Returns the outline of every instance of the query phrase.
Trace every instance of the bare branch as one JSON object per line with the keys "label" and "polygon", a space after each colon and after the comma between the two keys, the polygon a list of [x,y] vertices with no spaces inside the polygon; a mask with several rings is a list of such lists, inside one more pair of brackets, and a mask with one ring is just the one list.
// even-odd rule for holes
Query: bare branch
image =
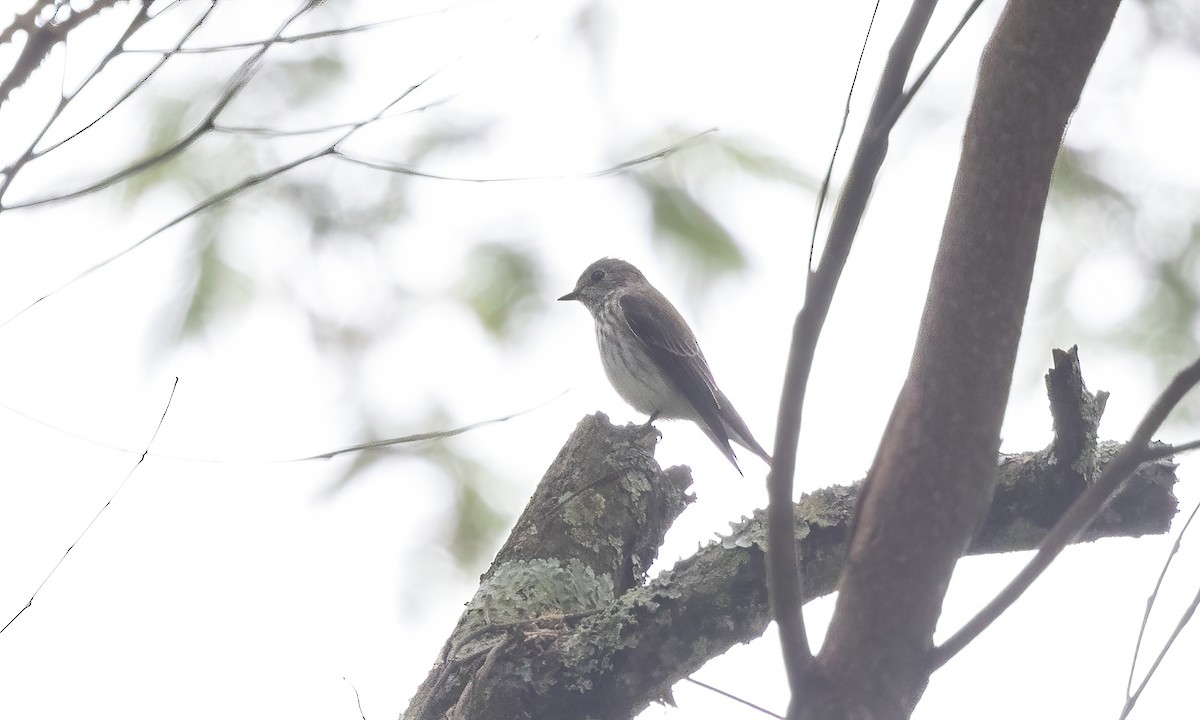
{"label": "bare branch", "polygon": [[[0,180],[0,200],[22,168],[28,163],[43,153],[35,153],[35,148],[66,108],[70,102],[100,71],[107,63],[119,53],[120,45],[148,21],[147,9],[144,5],[134,16],[114,46],[73,93],[69,95],[64,92],[50,115],[19,157],[11,164],[0,172],[3,176]],[[0,202],[0,213],[4,208]]]}
{"label": "bare branch", "polygon": [[53,4],[53,0],[40,0],[24,13],[16,15],[10,25],[0,31],[0,44],[13,42],[17,32],[25,32],[30,35],[37,30],[36,22],[42,11]]}
{"label": "bare branch", "polygon": [[[179,155],[210,130],[217,118],[240,92],[245,88],[260,67],[260,61],[273,43],[267,42],[241,64],[233,74],[216,102],[198,125],[173,145],[87,186],[68,193],[29,200],[0,207],[0,212],[42,205],[76,198],[93,193],[111,186]],[[314,3],[306,1],[280,24],[274,33],[277,37],[293,22],[310,9]],[[5,185],[0,185],[0,198],[11,181],[11,176],[6,178]]]}
{"label": "bare branch", "polygon": [[[405,718],[442,717],[445,709],[456,706],[483,660],[499,645],[492,674],[483,682],[494,698],[490,705],[475,704],[458,719],[509,717],[632,717],[710,659],[762,634],[771,620],[766,588],[765,551],[768,545],[764,511],[735,524],[732,531],[645,583],[629,576],[645,569],[645,558],[631,563],[592,560],[596,551],[629,553],[636,530],[625,525],[626,516],[665,527],[686,501],[686,474],[681,467],[644,477],[655,436],[653,429],[638,425],[612,427],[599,415],[585,418],[548,471],[514,529],[409,706]],[[1001,457],[999,475],[1007,502],[997,503],[984,521],[985,536],[1004,540],[968,548],[968,555],[1031,549],[1052,519],[1021,512],[1060,492],[1078,496],[1084,489],[1060,484],[1050,449]],[[815,490],[794,505],[794,539],[803,548],[805,597],[814,598],[834,591],[844,568],[852,513],[863,483]],[[1111,507],[1086,537],[1135,536],[1166,531],[1175,512],[1175,464],[1163,461],[1139,467],[1134,480],[1122,486]],[[559,596],[563,566],[570,568],[579,560],[593,572],[569,572],[588,589],[595,578],[623,589],[601,596],[574,590]],[[547,645],[533,647],[520,641],[522,620],[548,634]],[[616,499],[624,488],[641,488],[633,509]],[[1101,466],[1120,450],[1104,442],[1097,449]],[[553,612],[571,613],[554,623]]]}
{"label": "bare branch", "polygon": [[176,376],[163,411],[155,428],[138,459],[104,504],[95,514],[50,570],[42,581],[33,592],[25,605],[0,629],[0,634],[9,628],[25,611],[31,607],[37,595],[58,569],[72,550],[83,538],[103,513],[112,503],[118,494],[149,454],[149,449],[160,431],[174,396],[179,380]]}
{"label": "bare branch", "polygon": [[888,114],[887,128],[895,123],[903,113],[941,59],[965,26],[981,5],[983,0],[974,0],[967,9],[956,26],[947,37],[938,50],[912,84],[901,96]]}
{"label": "bare branch", "polygon": [[796,319],[781,398],[772,465],[768,475],[770,540],[768,556],[768,575],[772,609],[779,628],[793,702],[809,694],[805,687],[812,662],[802,615],[801,581],[794,543],[788,541],[794,520],[792,514],[796,453],[806,389],[819,336],[877,174],[886,154],[890,125],[881,125],[887,118],[886,112],[900,95],[915,52],[936,4],[935,0],[916,0],[891,48],[843,193],[839,201],[818,268],[809,272],[804,305]]}
{"label": "bare branch", "polygon": [[265,44],[290,44],[351,34],[372,30],[400,22],[417,18],[443,14],[465,7],[492,2],[495,0],[470,0],[472,1],[436,9],[358,25],[266,39],[219,45],[172,50],[160,49],[130,49],[125,52],[147,54],[207,54],[246,49],[261,46]]}
{"label": "bare branch", "polygon": [[331,149],[327,147],[313,153],[277,166],[267,171],[249,176],[233,186],[211,196],[182,213],[125,248],[97,262],[41,296],[0,324],[1,329],[30,310],[38,304],[129,253],[167,230],[192,217],[208,210],[251,188],[261,184],[287,171],[320,157],[330,154]]}
{"label": "bare branch", "polygon": [[697,680],[690,676],[683,679],[686,681],[735,701],[770,717],[780,720],[785,720],[783,716],[768,710],[733,694],[713,686]]}
{"label": "bare branch", "polygon": [[856,526],[834,613],[818,663],[841,705],[814,713],[814,717],[847,716],[908,717],[928,683],[930,646],[954,567],[986,513],[996,478],[995,457],[1031,283],[1051,176],[1064,131],[1115,15],[1118,0],[1042,3],[1037,0],[1010,0],[984,51],[960,157],[910,369],[876,453],[856,514]]}
{"label": "bare branch", "polygon": [[483,177],[455,176],[424,171],[403,164],[353,155],[339,149],[332,154],[348,162],[383,171],[429,179],[471,183],[494,183],[536,181],[540,180],[591,179],[621,174],[644,164],[667,157],[675,153],[717,131],[717,128],[711,128],[680,141],[654,151],[603,169],[573,174]]}
{"label": "bare branch", "polygon": [[[277,138],[282,137],[292,137],[321,134],[355,127],[360,121],[348,121],[328,125],[294,129],[291,130],[261,126],[241,126],[216,123],[212,126],[213,131],[226,134]],[[412,108],[386,113],[378,117],[375,121],[381,121],[422,112],[449,102],[453,98],[442,98]]]}
{"label": "bare branch", "polygon": [[1156,601],[1159,590],[1170,566],[1180,547],[1183,537],[1200,510],[1200,503],[1192,511],[1177,537],[1165,562],[1151,594],[1148,599],[1132,657],[1126,691],[1127,697],[1119,718],[1125,720],[1133,708],[1163,659],[1184,626],[1189,622],[1200,602],[1200,590],[1191,604],[1185,611],[1171,635],[1162,648],[1135,692],[1132,692],[1132,682],[1141,645],[1151,612]]}
{"label": "bare branch", "polygon": [[[319,158],[334,154],[338,144],[352,136],[358,130],[374,122],[430,79],[435,76],[436,72],[423,80],[409,87],[372,116],[356,122],[343,134],[323,147],[299,158],[283,163],[263,172],[251,175],[234,185],[203,200],[132,244],[92,265],[40,297],[0,324],[1,329],[43,301],[123,256],[169,229],[189,218],[206,211],[238,195],[246,190],[259,185],[281,174]],[[241,67],[247,71],[241,74],[247,77],[251,72],[245,64]]]}
{"label": "bare branch", "polygon": [[947,641],[933,650],[931,662],[934,668],[940,667],[973,640],[1021,596],[1024,592],[1061,552],[1063,548],[1083,532],[1104,506],[1106,501],[1127,477],[1143,463],[1155,457],[1161,450],[1150,446],[1152,437],[1169,413],[1200,380],[1200,359],[1175,377],[1151,407],[1128,443],[1111,463],[1107,465],[1098,479],[1072,506],[1043,540],[1035,556],[1001,592]]}
{"label": "bare branch", "polygon": [[1156,448],[1165,452],[1169,451],[1168,455],[1162,455],[1165,457],[1197,449],[1200,449],[1200,439],[1195,440],[1180,444],[1169,445],[1164,448]]}
{"label": "bare branch", "polygon": [[812,234],[810,245],[808,269],[812,271],[820,220],[830,186],[835,163],[845,131],[850,113],[853,94],[856,87],[861,66],[881,1],[877,0],[873,9],[871,16],[847,94],[841,122],[827,168],[819,188],[815,206]]}
{"label": "bare branch", "polygon": [[529,408],[503,416],[476,422],[448,430],[423,432],[411,435],[363,443],[299,459],[295,461],[302,461],[320,459],[329,459],[348,453],[383,448],[403,444],[453,437],[481,427],[506,422],[539,409],[562,396],[561,395]]}
{"label": "bare branch", "polygon": [[[120,106],[142,87],[171,57],[173,53],[166,53],[135,81],[131,83],[127,90],[94,119],[66,137],[37,152],[31,152],[41,137],[41,133],[29,149],[31,158],[38,158],[48,154],[82,134]],[[78,95],[117,53],[124,43],[142,24],[131,25],[130,29],[123,35],[114,48],[83,81],[78,88],[65,98],[68,102]],[[209,6],[182,35],[176,45],[177,49],[198,30],[208,18],[216,7],[216,0],[210,0]],[[60,113],[56,112],[46,126],[47,129]],[[140,14],[135,20],[140,20],[143,16]]]}
{"label": "bare branch", "polygon": [[36,20],[44,8],[49,7],[51,3],[41,3],[15,19],[14,23],[0,35],[0,43],[12,37],[13,28],[20,24],[20,28],[27,32],[26,44],[8,76],[0,81],[0,106],[6,101],[13,90],[21,86],[44,61],[55,44],[66,39],[69,33],[83,22],[116,4],[117,0],[95,0],[87,9],[76,11],[69,5],[63,6],[69,9],[67,16],[61,21],[55,18],[38,27]]}

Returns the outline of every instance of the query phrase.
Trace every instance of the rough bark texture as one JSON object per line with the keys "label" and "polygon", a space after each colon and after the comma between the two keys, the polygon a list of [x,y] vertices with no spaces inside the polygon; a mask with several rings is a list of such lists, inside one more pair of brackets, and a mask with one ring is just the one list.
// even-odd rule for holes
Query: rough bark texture
{"label": "rough bark texture", "polygon": [[[766,525],[763,511],[734,525],[733,531],[646,583],[642,573],[665,529],[688,501],[686,469],[659,471],[651,456],[657,433],[643,426],[612,427],[601,414],[584,419],[544,478],[447,644],[404,718],[629,718],[657,699],[668,698],[673,684],[733,646],[761,636],[769,621],[765,569]],[[1078,456],[1064,457],[1058,437],[1046,450],[999,457],[997,498],[968,553],[1032,550],[1057,516],[1045,508],[1064,509],[1086,484],[1063,481],[1077,465],[1101,468],[1119,447],[1114,443],[1077,442]],[[851,518],[861,484],[834,486],[806,496],[795,506],[795,534],[803,564],[804,596],[810,599],[834,591],[843,569]],[[1174,463],[1163,461],[1142,465],[1086,535],[1086,539],[1166,532],[1176,511]],[[1095,398],[1083,387],[1074,352],[1055,354],[1058,367],[1047,379],[1051,395],[1075,400],[1059,402],[1054,425],[1076,435],[1077,428],[1096,427]]]}
{"label": "rough bark texture", "polygon": [[[473,717],[511,718],[547,716],[549,704],[557,695],[547,691],[554,687],[586,689],[595,684],[592,674],[606,669],[607,657],[597,653],[592,669],[576,663],[573,678],[553,669],[559,637],[582,618],[610,606],[630,588],[642,585],[667,529],[692,498],[685,492],[692,482],[687,468],[661,469],[652,456],[658,435],[654,427],[633,425],[615,429],[601,413],[583,419],[541,481],[533,497],[488,571],[444,648],[440,660],[414,698],[405,716],[410,718]],[[605,647],[610,654],[619,650],[619,632]]]}
{"label": "rough bark texture", "polygon": [[991,499],[996,477],[996,450],[1024,316],[1051,174],[1064,130],[1116,11],[1118,0],[1012,0],[1006,7],[983,56],[957,174],[912,365],[868,477],[834,616],[818,661],[829,690],[827,700],[800,709],[799,716],[819,718],[905,718],[911,712],[928,682],[933,633],[954,565],[971,540]]}

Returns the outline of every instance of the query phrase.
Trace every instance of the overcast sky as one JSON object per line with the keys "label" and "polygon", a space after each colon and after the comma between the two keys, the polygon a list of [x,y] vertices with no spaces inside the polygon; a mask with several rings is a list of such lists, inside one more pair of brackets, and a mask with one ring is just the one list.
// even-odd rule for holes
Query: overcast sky
{"label": "overcast sky", "polygon": [[[422,170],[467,177],[540,176],[548,179],[507,183],[411,182],[406,217],[381,230],[373,254],[307,243],[305,219],[252,193],[232,201],[235,221],[221,243],[229,261],[267,289],[196,336],[164,345],[164,317],[181,304],[183,272],[196,261],[185,222],[23,312],[30,303],[144,237],[189,204],[176,190],[155,190],[130,207],[114,192],[35,210],[0,213],[0,323],[0,376],[0,622],[37,600],[0,638],[0,718],[358,717],[352,682],[369,720],[396,717],[425,675],[491,556],[463,569],[440,544],[457,500],[445,475],[410,452],[390,453],[336,493],[330,490],[356,458],[289,462],[363,440],[350,395],[364,390],[391,436],[435,429],[404,422],[431,407],[465,422],[536,410],[451,440],[495,475],[482,498],[512,520],[580,417],[600,409],[618,422],[644,421],[606,385],[586,311],[554,302],[598,256],[635,262],[691,321],[719,382],[760,440],[771,439],[791,321],[799,307],[814,202],[808,189],[731,171],[694,188],[736,237],[747,257],[746,271],[703,284],[677,250],[660,240],[628,177],[580,177],[711,128],[773,153],[812,176],[824,172],[872,5],[865,2],[827,4],[628,2],[601,5],[602,64],[578,30],[580,3],[494,0],[346,36],[346,76],[335,99],[318,98],[285,117],[264,117],[253,96],[230,110],[234,119],[296,127],[360,117],[390,92],[441,70],[413,102],[448,101],[422,115],[420,129],[476,121],[492,125],[487,141],[431,157]],[[904,376],[953,175],[977,58],[1001,5],[987,2],[899,124],[819,349],[801,439],[801,489],[862,478]],[[1069,550],[999,622],[934,677],[915,718],[1117,717],[1143,605],[1174,537],[1101,541]],[[1146,19],[1137,4],[1124,4],[1070,129],[1070,142],[1105,150],[1127,177],[1196,192],[1197,122],[1200,63],[1178,47],[1146,50]],[[1059,321],[1065,312],[1093,328],[1136,313],[1144,279],[1099,240],[1071,281],[1067,308],[1046,300],[1065,273],[1060,261],[1092,237],[1050,212],[1004,433],[1004,451],[1041,449],[1052,437],[1042,382],[1052,349],[1078,342]],[[672,530],[657,567],[666,567],[765,502],[764,465],[745,453],[743,480],[695,426],[661,422],[660,463],[692,466],[698,499]],[[517,339],[495,343],[451,293],[479,240],[514,242],[539,258],[546,291]],[[136,152],[153,121],[131,115],[98,125],[75,155],[28,170],[10,201],[75,188]],[[1159,389],[1152,362],[1136,350],[1103,353],[1083,345],[1079,351],[1088,387],[1111,391],[1101,437],[1124,440]],[[773,630],[708,665],[696,677],[776,711],[786,710],[786,685]],[[60,49],[0,113],[0,164],[7,164],[43,119],[64,71],[77,82],[92,61],[83,35],[68,57]],[[295,306],[304,300],[336,317],[393,312],[395,323],[349,376],[314,340]],[[940,637],[956,629],[1028,560],[1026,553],[964,559],[947,596]],[[1139,705],[1135,718],[1192,717],[1200,640],[1189,627]],[[209,45],[265,36],[294,4],[228,0],[194,42]],[[1200,583],[1195,543],[1185,543],[1146,642],[1155,651]],[[904,6],[882,4],[846,135],[852,141]],[[651,707],[645,718],[754,718],[760,715],[684,683],[675,689],[678,709]],[[353,195],[378,192],[386,176],[326,159],[305,170]],[[346,25],[435,9],[436,3],[360,3],[338,19]],[[354,148],[379,157],[419,130],[392,121],[370,129]],[[204,3],[187,0],[135,45],[161,48]],[[196,55],[172,71],[189,80],[223,77],[234,61]],[[943,3],[918,58],[924,63],[966,3]],[[1186,514],[1200,500],[1192,458],[1183,458],[1177,495]],[[85,107],[94,112],[145,59],[128,59]],[[818,639],[833,605],[829,596],[808,603],[806,617]],[[176,377],[180,384],[147,459],[124,481],[154,432]],[[701,141],[667,161],[683,176],[707,150]],[[316,51],[299,42],[267,55],[279,63]],[[1160,439],[1190,441],[1200,428],[1174,422]],[[55,565],[117,488],[120,492],[61,565]],[[325,28],[319,14],[296,30]],[[113,28],[130,8],[109,11]],[[169,98],[165,81],[147,90]]]}

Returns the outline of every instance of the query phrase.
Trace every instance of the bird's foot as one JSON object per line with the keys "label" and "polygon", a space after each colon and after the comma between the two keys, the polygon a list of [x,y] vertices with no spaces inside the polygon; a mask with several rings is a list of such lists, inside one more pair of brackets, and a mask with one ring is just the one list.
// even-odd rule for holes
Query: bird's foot
{"label": "bird's foot", "polygon": [[653,425],[654,421],[660,417],[660,411],[654,411],[646,422],[642,427],[643,430],[653,430],[661,441],[662,435],[658,428]]}

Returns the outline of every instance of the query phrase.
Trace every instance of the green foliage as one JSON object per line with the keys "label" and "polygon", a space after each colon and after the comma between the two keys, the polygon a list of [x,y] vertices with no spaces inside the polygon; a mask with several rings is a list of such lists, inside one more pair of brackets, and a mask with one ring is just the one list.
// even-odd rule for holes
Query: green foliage
{"label": "green foliage", "polygon": [[1053,177],[1054,195],[1056,201],[1073,205],[1085,204],[1114,206],[1124,211],[1132,210],[1130,201],[1120,189],[1099,174],[1094,168],[1097,164],[1097,159],[1090,154],[1064,145],[1060,152],[1055,165]]}
{"label": "green foliage", "polygon": [[473,312],[484,328],[497,339],[509,338],[531,312],[541,304],[543,286],[536,256],[528,250],[511,244],[490,242],[475,247],[470,253],[464,274],[457,286],[457,294]]}
{"label": "green foliage", "polygon": [[[819,186],[819,180],[799,169],[780,156],[750,139],[716,132],[705,136],[703,140],[649,166],[632,177],[649,202],[655,232],[654,239],[664,249],[678,256],[705,281],[744,269],[746,257],[738,240],[704,198],[720,196],[720,185],[745,178],[773,183],[781,182],[811,191]],[[676,131],[671,134],[675,137],[683,133]]]}
{"label": "green foliage", "polygon": [[[776,154],[762,147],[748,138],[737,138],[719,132],[709,138],[709,143],[714,151],[723,159],[729,160],[739,169],[751,176],[767,180],[777,180],[814,191],[818,190],[821,182],[819,178],[803,171]],[[720,171],[724,169],[719,167],[715,171]]]}
{"label": "green foliage", "polygon": [[698,201],[687,189],[677,185],[664,183],[652,178],[643,177],[640,184],[650,198],[654,225],[662,233],[655,238],[668,242],[693,260],[709,274],[718,274],[740,269],[745,266],[745,257],[732,235],[721,222]]}
{"label": "green foliage", "polygon": [[483,485],[496,483],[494,473],[476,462],[458,454],[450,464],[456,482],[458,511],[452,522],[452,532],[449,539],[449,549],[461,567],[475,567],[485,560],[494,551],[497,538],[509,526],[510,518],[487,503],[481,492]]}
{"label": "green foliage", "polygon": [[415,165],[426,158],[437,153],[459,149],[465,145],[485,140],[492,127],[492,122],[473,120],[471,121],[456,121],[440,123],[428,127],[414,137],[406,146],[405,154],[410,164]]}
{"label": "green foliage", "polygon": [[197,332],[206,327],[213,318],[244,307],[253,298],[255,285],[254,281],[226,263],[220,250],[219,240],[226,216],[224,212],[215,211],[201,217],[193,242],[196,247],[196,263],[194,269],[194,285],[186,306],[182,328],[185,335]]}
{"label": "green foliage", "polygon": [[[1061,276],[1048,285],[1044,311],[1052,318],[1052,333],[1085,347],[1104,348],[1111,352],[1136,352],[1154,361],[1158,384],[1163,384],[1200,351],[1197,323],[1200,318],[1200,297],[1195,282],[1200,273],[1200,232],[1191,226],[1189,238],[1176,236],[1182,230],[1175,219],[1158,215],[1165,204],[1153,196],[1175,190],[1168,186],[1138,187],[1100,153],[1080,151],[1065,145],[1058,158],[1050,200],[1052,215],[1067,229],[1066,242],[1051,247],[1050,270]],[[1119,258],[1129,274],[1128,283],[1144,285],[1145,291],[1129,317],[1099,326],[1083,324],[1074,316],[1066,294],[1074,274],[1097,252]]]}
{"label": "green foliage", "polygon": [[336,44],[324,43],[321,53],[286,59],[275,59],[261,70],[253,82],[256,90],[261,89],[275,96],[274,101],[285,107],[301,106],[324,98],[339,84],[346,80],[347,71]]}
{"label": "green foliage", "polygon": [[[193,118],[192,102],[164,97],[156,102],[154,113],[145,137],[144,147],[139,157],[147,157],[176,145],[190,128],[185,125],[185,120]],[[180,173],[179,162],[155,163],[127,179],[121,186],[120,198],[126,206],[130,206],[143,196],[147,190],[177,181]]]}
{"label": "green foliage", "polygon": [[[1156,263],[1152,269],[1153,277],[1150,291],[1142,310],[1118,335],[1119,340],[1145,349],[1165,366],[1166,373],[1174,373],[1194,358],[1197,350],[1197,340],[1194,329],[1200,300],[1194,280],[1200,255],[1200,247],[1194,243],[1187,245],[1177,260]],[[1190,279],[1187,270],[1193,273]]]}

